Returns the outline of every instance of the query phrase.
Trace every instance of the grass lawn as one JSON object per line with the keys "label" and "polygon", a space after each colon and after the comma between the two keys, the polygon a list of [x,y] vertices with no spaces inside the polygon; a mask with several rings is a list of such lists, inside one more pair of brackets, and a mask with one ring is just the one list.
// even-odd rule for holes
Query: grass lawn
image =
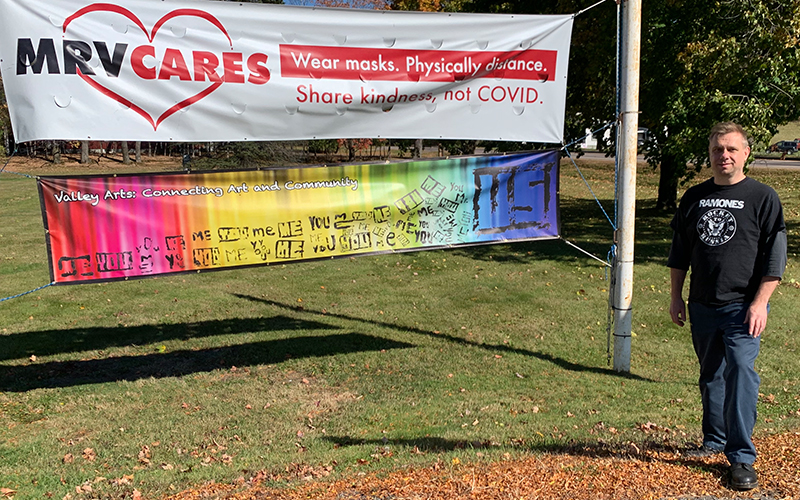
{"label": "grass lawn", "polygon": [[[0,487],[16,491],[16,498],[131,498],[134,488],[150,499],[208,481],[229,482],[261,474],[287,487],[307,477],[338,477],[417,464],[477,461],[543,452],[578,443],[658,441],[672,446],[699,439],[700,405],[695,361],[688,329],[675,327],[668,318],[668,272],[664,266],[669,243],[669,214],[654,211],[658,173],[641,166],[638,181],[632,374],[616,374],[609,366],[606,353],[607,279],[604,267],[561,241],[531,242],[283,265],[115,283],[52,287],[0,304]],[[783,199],[789,231],[789,269],[774,298],[758,366],[762,379],[758,434],[800,427],[800,363],[797,356],[800,276],[797,266],[800,181],[792,171],[755,169],[749,175],[774,186]],[[0,299],[49,282],[36,184],[29,179],[2,173],[0,177],[0,247]],[[604,259],[611,244],[611,228],[572,165],[564,163],[561,176],[562,236]],[[613,164],[583,162],[580,167],[608,212],[613,214]]]}
{"label": "grass lawn", "polygon": [[772,140],[771,144],[780,140],[794,140],[800,138],[800,120],[795,122],[791,122],[779,128],[778,134]]}

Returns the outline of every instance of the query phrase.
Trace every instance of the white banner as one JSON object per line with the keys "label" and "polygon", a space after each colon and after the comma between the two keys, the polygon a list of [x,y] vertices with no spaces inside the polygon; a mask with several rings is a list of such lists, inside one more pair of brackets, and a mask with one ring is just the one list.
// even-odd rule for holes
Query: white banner
{"label": "white banner", "polygon": [[562,142],[569,49],[573,16],[488,15],[327,9],[261,4],[191,0],[127,0],[111,3],[92,3],[85,0],[0,0],[0,65],[16,140],[68,139],[166,141],[230,141],[362,137],[512,140],[557,143]]}

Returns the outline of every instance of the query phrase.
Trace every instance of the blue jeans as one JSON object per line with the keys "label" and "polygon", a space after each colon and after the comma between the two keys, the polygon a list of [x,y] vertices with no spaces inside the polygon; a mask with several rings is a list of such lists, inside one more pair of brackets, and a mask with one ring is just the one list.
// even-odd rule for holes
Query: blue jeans
{"label": "blue jeans", "polygon": [[705,445],[723,451],[731,464],[741,462],[751,464],[755,462],[756,451],[751,438],[756,421],[758,392],[760,379],[754,367],[760,346],[760,337],[754,338],[749,335],[744,321],[749,305],[745,303],[736,303],[718,307],[711,307],[689,301],[688,306],[693,342],[700,365],[699,386],[702,398],[703,412],[702,428]]}

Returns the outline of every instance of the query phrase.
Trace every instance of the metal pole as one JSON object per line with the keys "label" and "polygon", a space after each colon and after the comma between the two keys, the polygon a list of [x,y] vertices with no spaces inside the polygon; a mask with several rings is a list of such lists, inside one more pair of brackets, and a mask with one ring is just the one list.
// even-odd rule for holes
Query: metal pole
{"label": "metal pole", "polygon": [[619,202],[620,208],[617,235],[617,255],[615,272],[616,282],[613,305],[614,313],[614,352],[613,369],[618,372],[630,372],[631,348],[634,242],[636,187],[637,147],[641,24],[641,0],[623,0],[623,31],[622,52],[620,132],[617,143],[617,154],[622,160],[619,178]]}

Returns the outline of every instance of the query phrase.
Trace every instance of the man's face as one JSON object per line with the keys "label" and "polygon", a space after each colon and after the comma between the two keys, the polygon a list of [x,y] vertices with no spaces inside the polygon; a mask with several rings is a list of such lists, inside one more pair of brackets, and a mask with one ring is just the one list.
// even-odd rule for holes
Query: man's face
{"label": "man's face", "polygon": [[710,142],[709,147],[709,153],[711,164],[712,173],[717,184],[734,184],[745,178],[743,173],[745,162],[750,153],[750,148],[745,137],[735,131],[727,134],[715,136]]}

